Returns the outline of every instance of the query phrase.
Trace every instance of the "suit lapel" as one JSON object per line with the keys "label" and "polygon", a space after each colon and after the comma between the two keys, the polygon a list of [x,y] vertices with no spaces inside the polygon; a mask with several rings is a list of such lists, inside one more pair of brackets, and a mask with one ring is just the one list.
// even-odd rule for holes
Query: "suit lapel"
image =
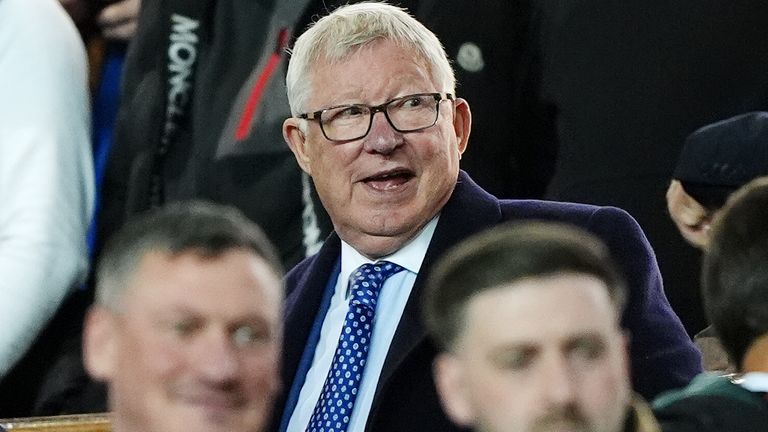
{"label": "suit lapel", "polygon": [[322,298],[340,253],[340,240],[334,232],[325,242],[322,248],[302,272],[299,280],[287,283],[288,286],[295,286],[295,290],[286,299],[281,376],[285,387],[281,398],[276,405],[280,412],[284,406],[292,385],[307,343],[309,335],[321,305]]}
{"label": "suit lapel", "polygon": [[375,412],[382,392],[386,391],[388,383],[393,374],[402,364],[410,352],[427,339],[427,333],[421,319],[421,294],[429,274],[429,270],[445,251],[463,239],[488,227],[498,224],[501,220],[501,212],[498,199],[484,191],[461,170],[454,193],[442,210],[438,224],[411,292],[385,361],[376,391],[371,412]]}

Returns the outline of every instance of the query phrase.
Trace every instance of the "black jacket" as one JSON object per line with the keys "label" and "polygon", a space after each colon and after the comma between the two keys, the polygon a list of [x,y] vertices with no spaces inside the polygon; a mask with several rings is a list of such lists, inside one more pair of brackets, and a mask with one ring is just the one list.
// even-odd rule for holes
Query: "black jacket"
{"label": "black jacket", "polygon": [[[98,218],[99,239],[102,243],[132,215],[147,209],[154,204],[196,198],[234,205],[259,224],[278,249],[287,268],[305,256],[302,211],[314,201],[303,199],[304,187],[301,171],[282,136],[282,121],[290,115],[285,89],[286,51],[301,13],[308,0],[276,1],[229,0],[225,1],[165,1],[143,1],[139,27],[130,47],[125,65],[121,104],[101,196],[102,208]],[[320,219],[316,241],[320,242],[329,229],[320,204],[312,207]],[[169,24],[174,15],[186,10],[200,25]],[[187,70],[182,62],[165,53],[173,51],[196,59],[195,65]],[[167,113],[170,106],[182,105],[187,100],[186,115],[169,118]],[[176,132],[165,150],[161,142],[169,124]],[[172,33],[189,44],[175,47],[169,40]]]}
{"label": "black jacket", "polygon": [[764,393],[751,392],[732,382],[727,378],[710,375],[701,375],[684,389],[666,394],[654,401],[653,410],[664,432],[755,432],[768,430],[768,396]]}

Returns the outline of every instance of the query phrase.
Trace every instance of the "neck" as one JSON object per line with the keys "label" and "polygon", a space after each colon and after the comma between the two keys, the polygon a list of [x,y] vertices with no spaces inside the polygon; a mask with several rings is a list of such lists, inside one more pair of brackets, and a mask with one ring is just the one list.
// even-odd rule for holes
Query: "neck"
{"label": "neck", "polygon": [[751,372],[768,372],[768,334],[762,336],[754,341],[747,350],[742,363],[742,372],[746,373]]}

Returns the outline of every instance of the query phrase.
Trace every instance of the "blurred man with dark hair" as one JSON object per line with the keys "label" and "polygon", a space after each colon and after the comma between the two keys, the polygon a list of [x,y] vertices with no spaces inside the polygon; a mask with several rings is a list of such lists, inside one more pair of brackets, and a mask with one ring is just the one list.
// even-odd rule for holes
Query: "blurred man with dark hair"
{"label": "blurred man with dark hair", "polygon": [[626,338],[620,326],[620,319],[626,299],[626,287],[605,246],[586,232],[561,224],[529,222],[500,226],[470,238],[449,251],[439,262],[427,286],[423,307],[426,325],[444,351],[436,357],[434,374],[444,407],[454,421],[482,432],[515,432],[573,430],[597,432],[658,431],[648,407],[638,398],[633,401],[630,380]]}

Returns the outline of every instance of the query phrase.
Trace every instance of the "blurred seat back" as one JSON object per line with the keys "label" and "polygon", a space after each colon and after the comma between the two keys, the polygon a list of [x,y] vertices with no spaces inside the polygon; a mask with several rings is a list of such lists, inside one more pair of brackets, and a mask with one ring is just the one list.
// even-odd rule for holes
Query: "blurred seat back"
{"label": "blurred seat back", "polygon": [[111,432],[111,426],[109,414],[105,413],[91,414],[70,415],[39,417],[31,417],[4,419],[0,419],[0,430],[19,432]]}

